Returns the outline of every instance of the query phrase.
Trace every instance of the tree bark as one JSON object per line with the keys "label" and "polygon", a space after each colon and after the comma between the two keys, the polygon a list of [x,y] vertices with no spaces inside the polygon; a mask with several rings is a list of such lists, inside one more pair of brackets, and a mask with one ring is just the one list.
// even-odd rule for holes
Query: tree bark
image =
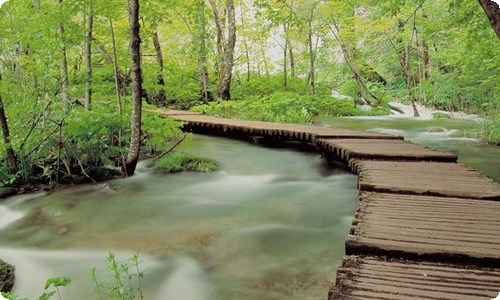
{"label": "tree bark", "polygon": [[11,173],[15,173],[17,170],[17,165],[14,152],[10,141],[10,136],[8,124],[4,108],[3,101],[1,95],[0,96],[0,124],[2,129],[3,137],[4,144],[6,145],[6,152],[9,171]]}
{"label": "tree bark", "polygon": [[115,88],[117,100],[118,110],[120,115],[122,115],[121,91],[120,79],[118,66],[117,59],[116,40],[115,39],[114,28],[113,23],[111,19],[109,19],[109,22],[112,41],[113,56],[112,60],[114,72]]}
{"label": "tree bark", "polygon": [[159,43],[159,38],[158,33],[156,30],[153,34],[153,42],[155,50],[157,62],[159,67],[159,72],[157,78],[157,83],[160,87],[160,88],[156,101],[156,105],[165,105],[166,101],[165,81],[163,76],[164,66],[163,55],[160,42]]}
{"label": "tree bark", "polygon": [[480,5],[481,5],[489,21],[491,26],[495,32],[498,38],[500,38],[500,9],[499,5],[494,2],[490,0],[478,0]]}
{"label": "tree bark", "polygon": [[283,85],[286,91],[288,88],[288,61],[287,57],[288,49],[288,37],[289,25],[287,24],[283,24],[283,28],[285,37],[285,42],[283,46]]}
{"label": "tree bark", "polygon": [[85,46],[85,55],[86,77],[86,85],[85,102],[85,106],[86,110],[91,110],[92,96],[92,46],[93,24],[94,15],[93,11],[93,7],[90,5],[88,8],[87,24],[87,28]]}
{"label": "tree bark", "polygon": [[222,71],[221,78],[218,85],[217,94],[217,98],[225,100],[229,100],[231,97],[230,93],[230,89],[232,77],[232,71],[234,63],[234,53],[236,41],[236,30],[235,9],[233,0],[226,0],[227,17],[228,27],[227,32],[228,34],[226,43],[224,49],[224,65]]}
{"label": "tree bark", "polygon": [[134,174],[139,156],[141,139],[141,128],[142,106],[142,85],[141,62],[141,53],[140,48],[141,42],[140,35],[139,12],[139,0],[129,0],[129,11],[130,33],[131,66],[132,76],[132,96],[133,102],[131,128],[131,137],[128,154],[126,160],[126,175],[130,176]]}
{"label": "tree bark", "polygon": [[287,37],[287,44],[289,56],[290,70],[290,76],[293,78],[295,78],[296,74],[296,69],[295,58],[293,49],[292,44],[289,37]]}
{"label": "tree bark", "polygon": [[65,108],[69,105],[68,100],[69,99],[68,95],[68,91],[69,81],[68,76],[67,53],[65,43],[64,31],[65,32],[63,21],[63,15],[62,10],[63,0],[58,0],[59,8],[59,12],[60,12],[59,16],[61,19],[58,27],[58,31],[61,41],[61,49],[60,72],[61,97],[61,98],[64,103]]}
{"label": "tree bark", "polygon": [[381,99],[372,92],[369,89],[364,82],[360,71],[354,64],[351,57],[350,52],[346,44],[342,41],[337,33],[339,32],[339,28],[336,22],[332,19],[333,24],[335,29],[330,28],[330,31],[339,44],[344,57],[346,62],[348,66],[351,70],[353,74],[355,80],[360,90],[361,96],[366,103],[367,104],[373,107],[379,106]]}
{"label": "tree bark", "polygon": [[221,80],[222,76],[223,69],[224,53],[224,45],[223,47],[224,39],[224,31],[222,27],[221,20],[217,6],[214,0],[208,0],[213,12],[215,25],[216,29],[216,46],[217,56],[216,63],[215,67],[219,81]]}
{"label": "tree bark", "polygon": [[197,34],[198,34],[196,43],[198,50],[198,65],[200,88],[200,92],[201,98],[204,104],[207,104],[212,98],[208,89],[209,81],[209,76],[207,64],[206,35],[206,23],[204,10],[205,6],[204,0],[197,0]]}

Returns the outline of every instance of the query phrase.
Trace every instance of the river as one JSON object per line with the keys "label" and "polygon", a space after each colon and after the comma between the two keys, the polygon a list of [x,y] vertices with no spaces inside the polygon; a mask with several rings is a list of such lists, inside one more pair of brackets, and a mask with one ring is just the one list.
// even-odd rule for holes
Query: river
{"label": "river", "polygon": [[330,284],[334,281],[336,266],[340,263],[344,250],[344,242],[356,205],[356,176],[327,165],[317,152],[280,147],[268,148],[241,141],[196,135],[187,151],[213,158],[221,164],[221,170],[213,173],[158,174],[140,165],[137,174],[130,178],[120,179],[97,185],[86,185],[65,189],[46,196],[42,194],[9,198],[0,207],[0,227],[10,225],[0,232],[0,258],[15,265],[17,269],[16,293],[33,299],[40,294],[47,278],[58,275],[73,278],[71,285],[63,289],[63,299],[96,299],[95,288],[89,278],[90,268],[96,267],[100,278],[107,276],[106,257],[109,251],[114,251],[122,262],[138,251],[142,260],[141,267],[145,273],[146,299],[198,300],[221,299],[325,299]]}
{"label": "river", "polygon": [[[107,277],[106,256],[112,250],[122,262],[138,251],[142,260],[140,266],[145,273],[146,299],[198,300],[253,299],[325,299],[329,285],[334,282],[335,272],[344,252],[344,243],[356,206],[356,177],[327,163],[314,151],[284,147],[265,147],[242,141],[196,135],[185,151],[213,158],[221,164],[221,171],[211,173],[157,174],[140,164],[136,176],[96,185],[85,185],[66,189],[47,195],[41,194],[16,196],[0,204],[0,257],[17,267],[16,293],[33,299],[41,293],[46,278],[58,275],[72,277],[73,283],[63,290],[63,299],[79,300],[96,298],[95,288],[88,276],[90,268],[96,267],[100,278]],[[411,141],[437,149],[459,154],[460,161],[480,170],[495,180],[500,181],[500,148],[479,143],[474,137],[479,127],[476,121],[450,119],[442,120],[419,120],[384,118],[320,118],[315,122],[338,127],[359,129],[403,135]]]}

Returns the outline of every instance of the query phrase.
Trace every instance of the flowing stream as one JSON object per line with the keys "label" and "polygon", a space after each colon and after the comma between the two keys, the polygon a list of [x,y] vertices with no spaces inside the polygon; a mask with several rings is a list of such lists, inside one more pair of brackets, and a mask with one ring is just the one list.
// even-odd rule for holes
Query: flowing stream
{"label": "flowing stream", "polygon": [[216,159],[221,164],[221,170],[213,173],[158,174],[140,165],[136,176],[96,185],[86,185],[69,188],[47,195],[40,194],[7,199],[0,208],[0,257],[16,266],[17,274],[16,294],[34,299],[42,293],[45,280],[52,276],[67,276],[73,279],[71,285],[63,289],[63,299],[96,299],[96,289],[89,277],[90,268],[97,267],[98,278],[109,278],[106,261],[107,251],[114,251],[120,261],[125,261],[136,252],[140,252],[141,268],[145,273],[146,299],[198,300],[225,299],[324,299],[344,252],[344,242],[357,203],[356,176],[327,165],[318,153],[282,147],[267,148],[245,142],[195,135],[193,141],[186,151]]}
{"label": "flowing stream", "polygon": [[[34,299],[42,293],[45,280],[52,276],[69,276],[74,282],[63,290],[63,299],[97,299],[95,287],[89,278],[90,268],[96,267],[99,278],[109,278],[106,257],[109,251],[116,253],[119,260],[123,262],[139,251],[141,259],[140,267],[145,273],[146,299],[160,300],[293,299],[324,299],[344,252],[344,241],[357,203],[356,177],[326,164],[316,152],[281,147],[267,148],[246,142],[196,135],[186,151],[216,159],[221,165],[221,171],[210,173],[157,174],[140,164],[135,177],[110,181],[100,185],[87,185],[69,188],[48,195],[42,194],[19,196],[8,199],[0,204],[0,257],[17,267],[16,293]],[[479,126],[474,120],[419,120],[381,117],[377,118],[320,118],[316,122],[333,126],[404,135],[408,140],[440,150],[458,153],[461,161],[478,169],[500,182],[500,147],[484,145],[474,138]]]}

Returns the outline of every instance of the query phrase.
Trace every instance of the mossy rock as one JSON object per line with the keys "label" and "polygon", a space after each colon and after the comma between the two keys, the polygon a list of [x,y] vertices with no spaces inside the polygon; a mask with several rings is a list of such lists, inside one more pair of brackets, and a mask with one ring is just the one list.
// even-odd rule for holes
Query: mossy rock
{"label": "mossy rock", "polygon": [[0,292],[8,292],[12,291],[14,284],[15,280],[15,276],[14,272],[15,270],[14,266],[11,265],[1,260],[0,261]]}

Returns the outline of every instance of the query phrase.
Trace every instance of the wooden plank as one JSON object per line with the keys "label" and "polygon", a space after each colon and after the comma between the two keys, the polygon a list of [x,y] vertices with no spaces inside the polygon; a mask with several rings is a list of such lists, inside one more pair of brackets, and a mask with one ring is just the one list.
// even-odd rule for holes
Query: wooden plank
{"label": "wooden plank", "polygon": [[176,120],[184,122],[189,129],[206,131],[213,134],[225,134],[223,135],[237,134],[251,136],[261,136],[281,138],[314,143],[317,138],[340,138],[347,139],[351,138],[362,139],[401,139],[403,137],[377,133],[344,129],[339,129],[322,126],[304,125],[281,123],[228,119],[210,116],[194,114],[170,113],[165,113]]}
{"label": "wooden plank", "polygon": [[392,140],[354,139],[318,139],[316,142],[320,149],[325,152],[330,153],[347,162],[351,159],[387,160],[416,161],[451,162],[456,162],[457,158],[456,154],[439,152],[425,147],[400,140]]}
{"label": "wooden plank", "polygon": [[498,295],[500,287],[500,269],[487,267],[448,265],[437,263],[421,262],[375,257],[349,256],[344,258],[342,266],[337,271],[337,284],[329,292],[329,300],[334,300],[397,299],[432,299],[455,300],[493,299]]}
{"label": "wooden plank", "polygon": [[380,161],[356,160],[351,160],[350,164],[353,170],[358,173],[359,181],[359,189],[363,191],[385,192],[389,193],[410,194],[434,196],[468,198],[477,199],[500,200],[500,185],[483,174],[463,165],[450,163],[424,162]]}
{"label": "wooden plank", "polygon": [[362,192],[360,196],[360,201],[354,221],[346,242],[346,254],[368,254],[395,255],[399,257],[424,259],[436,261],[452,261],[459,262],[464,261],[500,267],[500,206],[500,202],[454,198],[449,198]]}

